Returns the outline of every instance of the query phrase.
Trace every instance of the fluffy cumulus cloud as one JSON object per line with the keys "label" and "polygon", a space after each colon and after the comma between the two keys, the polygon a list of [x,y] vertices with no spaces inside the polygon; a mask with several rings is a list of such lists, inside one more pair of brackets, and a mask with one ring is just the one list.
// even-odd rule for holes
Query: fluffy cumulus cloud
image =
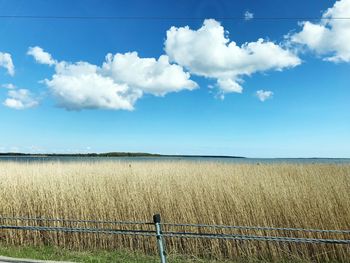
{"label": "fluffy cumulus cloud", "polygon": [[2,67],[6,69],[9,75],[13,76],[15,73],[15,68],[12,59],[11,54],[7,53],[0,52],[0,67]]}
{"label": "fluffy cumulus cloud", "polygon": [[8,107],[11,108],[19,110],[24,109],[30,108],[34,107],[38,105],[38,101],[34,98],[30,91],[26,89],[13,89],[8,91],[8,97],[4,102],[3,104]]}
{"label": "fluffy cumulus cloud", "polygon": [[271,91],[258,90],[256,93],[256,95],[260,101],[264,102],[266,100],[272,98],[273,94],[273,92]]}
{"label": "fluffy cumulus cloud", "polygon": [[[183,90],[191,90],[197,87],[197,84],[191,80],[189,73],[184,72],[183,68],[175,64],[170,64],[167,55],[162,55],[159,59],[151,58],[140,58],[136,52],[121,54],[108,54],[104,62],[101,66],[94,65],[87,62],[80,62],[72,63],[64,61],[58,62],[52,58],[52,56],[39,47],[29,49],[28,53],[34,57],[38,63],[50,65],[55,65],[55,72],[51,79],[45,79],[44,82],[58,101],[58,105],[69,110],[90,109],[98,108],[105,109],[115,109],[132,110],[136,101],[145,94],[151,94],[157,96],[163,96],[170,92],[175,92]],[[37,50],[37,52],[30,52],[33,50]]]}
{"label": "fluffy cumulus cloud", "polygon": [[290,36],[289,35],[291,42],[304,45],[318,54],[324,57],[325,60],[336,62],[350,62],[350,19],[343,19],[350,17],[350,0],[342,0],[335,2],[334,6],[330,8],[323,13],[322,19],[319,23],[315,23],[308,21],[301,23],[302,27],[301,31]]}
{"label": "fluffy cumulus cloud", "polygon": [[270,70],[276,70],[280,71],[286,68],[294,67],[300,64],[301,60],[291,51],[273,42],[259,39],[255,42],[251,42],[238,46],[234,41],[230,41],[225,34],[225,30],[220,23],[212,19],[204,20],[202,27],[197,30],[193,30],[188,27],[172,27],[167,31],[167,35],[165,43],[165,50],[171,61],[175,62],[184,67],[193,74],[216,79],[218,87],[221,93],[238,92],[242,92],[242,77],[250,75],[257,72],[262,72]]}
{"label": "fluffy cumulus cloud", "polygon": [[67,62],[61,62],[56,65],[54,74],[51,79],[44,80],[44,82],[58,101],[59,106],[70,110],[89,109],[99,108],[108,109],[119,109],[132,110],[134,102],[143,95],[140,93],[132,92],[127,85],[115,83],[112,78],[102,75],[98,66],[90,64],[86,62],[69,63]]}
{"label": "fluffy cumulus cloud", "polygon": [[124,83],[136,90],[155,95],[162,96],[170,92],[180,91],[184,89],[192,90],[197,87],[196,83],[190,80],[190,74],[183,71],[183,68],[175,64],[170,64],[168,56],[164,55],[160,56],[158,60],[151,58],[140,58],[136,52],[120,54],[113,55],[109,53],[106,57],[106,61],[103,63],[102,70],[102,74],[109,76],[117,83]]}

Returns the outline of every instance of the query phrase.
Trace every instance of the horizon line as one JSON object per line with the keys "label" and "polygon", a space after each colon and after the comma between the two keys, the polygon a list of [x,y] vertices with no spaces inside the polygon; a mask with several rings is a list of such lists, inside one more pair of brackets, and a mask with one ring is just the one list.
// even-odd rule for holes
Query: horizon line
{"label": "horizon line", "polygon": [[29,156],[37,157],[65,157],[63,156],[71,157],[75,157],[73,156],[80,157],[129,157],[133,158],[142,157],[180,157],[189,158],[193,157],[208,158],[231,158],[254,159],[350,159],[350,157],[319,157],[315,156],[309,157],[251,157],[235,155],[229,155],[195,154],[165,154],[142,152],[103,152],[73,153],[37,153],[15,152],[0,152],[0,157],[31,157]]}

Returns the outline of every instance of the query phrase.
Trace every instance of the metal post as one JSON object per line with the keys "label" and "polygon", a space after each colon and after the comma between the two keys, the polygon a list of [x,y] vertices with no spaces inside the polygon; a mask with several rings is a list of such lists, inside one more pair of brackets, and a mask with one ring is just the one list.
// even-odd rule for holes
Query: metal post
{"label": "metal post", "polygon": [[161,224],[161,218],[160,214],[156,214],[154,215],[153,216],[153,220],[155,227],[156,231],[156,235],[158,248],[160,258],[160,262],[162,263],[166,263],[166,256],[165,247],[162,235]]}

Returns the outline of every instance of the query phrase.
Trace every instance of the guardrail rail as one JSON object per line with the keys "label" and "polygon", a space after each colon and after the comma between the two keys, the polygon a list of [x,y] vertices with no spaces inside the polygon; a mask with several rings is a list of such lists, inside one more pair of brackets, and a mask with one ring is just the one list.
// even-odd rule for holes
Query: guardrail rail
{"label": "guardrail rail", "polygon": [[[223,239],[249,241],[253,240],[258,241],[281,242],[307,243],[326,244],[350,245],[350,230],[334,230],[276,227],[244,226],[220,225],[198,224],[188,224],[166,223],[162,223],[160,214],[154,214],[152,222],[120,221],[92,220],[66,219],[55,218],[29,217],[20,217],[0,216],[0,230],[16,230],[39,231],[47,231],[77,233],[96,233],[116,235],[125,235],[155,237],[156,238],[160,260],[161,263],[166,263],[167,259],[165,241],[166,238],[186,238]],[[232,233],[228,234],[224,233],[214,233],[207,230],[203,231],[203,229],[220,230],[249,230],[262,231],[265,233],[269,231],[297,232],[310,233],[328,233],[345,235],[347,239],[341,238],[336,238],[332,239],[326,238],[311,238],[293,237],[289,235],[257,235]],[[97,227],[75,227],[53,226],[29,225],[28,222],[42,223],[47,222],[74,223],[84,223],[95,224]],[[126,226],[130,225],[137,226],[154,226],[154,230],[136,229],[130,229],[112,228],[100,227],[104,224]],[[176,229],[181,228],[182,231],[164,231],[163,228],[172,229]],[[27,225],[19,225],[14,223],[17,222],[27,222]],[[197,228],[197,232],[187,230]],[[7,222],[14,222],[10,224]]]}

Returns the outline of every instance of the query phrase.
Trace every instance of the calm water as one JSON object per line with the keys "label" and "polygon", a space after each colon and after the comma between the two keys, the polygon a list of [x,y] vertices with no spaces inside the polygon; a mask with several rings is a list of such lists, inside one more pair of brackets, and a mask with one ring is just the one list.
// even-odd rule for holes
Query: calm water
{"label": "calm water", "polygon": [[25,156],[21,157],[17,156],[0,156],[0,161],[33,162],[51,162],[55,161],[66,162],[72,162],[76,161],[91,162],[110,161],[125,162],[150,161],[148,162],[157,161],[187,161],[214,162],[237,163],[304,163],[308,164],[313,163],[338,164],[350,164],[350,158],[317,158],[313,159],[301,158],[216,158],[212,157],[208,158],[200,157],[31,157]]}

